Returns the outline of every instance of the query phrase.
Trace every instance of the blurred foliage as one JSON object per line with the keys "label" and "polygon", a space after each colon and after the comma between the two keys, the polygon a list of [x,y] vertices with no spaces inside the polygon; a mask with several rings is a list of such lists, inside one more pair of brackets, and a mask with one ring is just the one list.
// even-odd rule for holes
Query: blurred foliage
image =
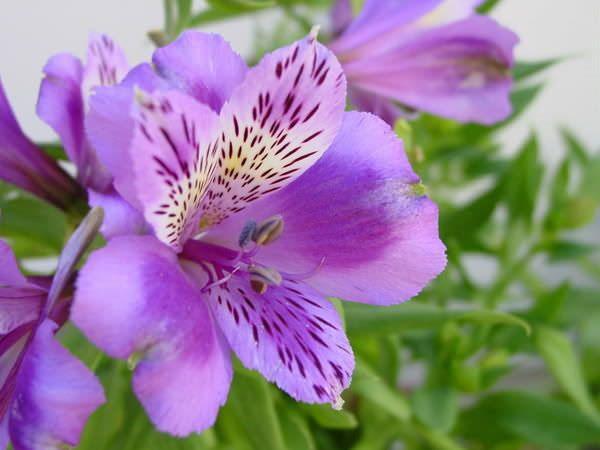
{"label": "blurred foliage", "polygon": [[[539,78],[560,59],[518,63],[514,69],[513,115],[504,122],[491,127],[453,122],[424,114],[413,122],[400,121],[395,125],[413,165],[440,208],[440,230],[449,252],[446,271],[411,303],[383,308],[347,303],[341,308],[358,363],[351,388],[344,393],[345,407],[339,412],[327,406],[298,404],[258,375],[237,365],[228,403],[222,410],[214,427],[202,434],[181,441],[155,431],[132,392],[128,364],[103,357],[71,326],[61,332],[62,340],[102,379],[109,401],[95,413],[86,428],[80,449],[145,450],[187,449],[192,450],[378,450],[397,449],[420,450],[585,450],[600,449],[600,274],[597,238],[587,226],[595,220],[600,202],[600,156],[587,149],[570,130],[559,130],[564,142],[562,160],[552,169],[540,158],[543,151],[534,131],[513,154],[499,146],[497,134],[531,105],[544,87]],[[154,41],[169,42],[184,29],[269,9],[282,11],[272,33],[258,32],[255,57],[308,31],[315,13],[323,15],[327,0],[208,0],[206,8],[196,11],[191,0],[165,0],[165,29],[154,33]],[[3,184],[0,188],[0,234],[11,242],[20,258],[57,255],[69,230],[69,219],[60,212]],[[59,145],[44,146],[54,158],[64,157]],[[489,11],[498,1],[485,1],[480,10]]]}

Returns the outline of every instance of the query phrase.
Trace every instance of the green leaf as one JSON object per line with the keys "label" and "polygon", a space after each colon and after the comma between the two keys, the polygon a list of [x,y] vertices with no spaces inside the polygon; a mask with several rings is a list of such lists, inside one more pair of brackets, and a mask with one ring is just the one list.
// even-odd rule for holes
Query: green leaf
{"label": "green leaf", "polygon": [[589,415],[600,419],[600,416],[591,398],[582,372],[581,365],[570,340],[564,333],[549,327],[538,327],[534,335],[534,342],[539,352],[545,361],[548,368],[565,391],[582,411]]}
{"label": "green leaf", "polygon": [[459,320],[481,324],[486,324],[493,325],[498,324],[511,325],[522,328],[524,332],[528,335],[531,333],[531,327],[526,321],[514,315],[500,311],[486,310],[473,310],[460,314],[455,318]]}
{"label": "green leaf", "polygon": [[460,429],[466,433],[489,437],[488,444],[495,443],[500,439],[503,433],[522,438],[528,442],[537,444],[543,448],[555,448],[565,446],[581,445],[600,442],[600,424],[567,403],[527,392],[519,391],[493,393],[482,399],[478,404],[463,415]]}
{"label": "green leaf", "polygon": [[62,248],[67,232],[67,220],[62,212],[46,203],[33,197],[22,195],[10,196],[0,199],[0,235],[8,239],[18,257],[35,257],[57,255]]}
{"label": "green leaf", "polygon": [[356,417],[351,412],[343,410],[334,410],[331,405],[319,404],[301,404],[301,407],[305,413],[311,417],[316,423],[325,428],[338,429],[352,429],[357,427],[358,423]]}
{"label": "green leaf", "polygon": [[487,0],[481,4],[477,9],[478,13],[486,14],[490,12],[499,4],[501,0]]}
{"label": "green leaf", "polygon": [[43,143],[37,144],[40,148],[55,160],[60,160],[69,161],[69,159],[65,152],[64,148],[60,143],[56,142],[49,143]]}
{"label": "green leaf", "polygon": [[588,196],[597,202],[600,202],[600,155],[596,155],[589,160],[585,168],[584,177],[581,192],[586,196]]}
{"label": "green leaf", "polygon": [[255,450],[279,450],[285,448],[283,436],[275,408],[271,389],[265,380],[258,374],[242,368],[236,368],[234,379],[229,396],[228,402],[224,409],[228,409],[242,428],[245,438]]}
{"label": "green leaf", "polygon": [[351,334],[366,334],[377,335],[394,333],[398,334],[409,330],[438,328],[450,320],[460,320],[482,324],[501,324],[519,326],[529,333],[530,327],[524,320],[508,313],[489,310],[450,310],[436,307],[431,305],[413,302],[406,304],[374,308],[372,306],[349,303],[345,304],[347,331]]}
{"label": "green leaf", "polygon": [[531,61],[518,61],[515,65],[513,72],[513,76],[516,81],[522,81],[544,71],[549,68],[562,61],[562,58],[552,58],[543,60],[530,62]]}
{"label": "green leaf", "polygon": [[588,256],[598,250],[598,246],[590,244],[580,243],[573,241],[559,240],[561,241],[554,241],[544,248],[547,252],[549,261],[553,263],[575,260]]}
{"label": "green leaf", "polygon": [[589,160],[589,155],[590,153],[584,146],[581,142],[569,129],[563,128],[561,131],[561,136],[571,156],[572,156],[581,164],[586,164]]}
{"label": "green leaf", "polygon": [[509,211],[511,220],[522,219],[529,224],[532,222],[537,204],[538,196],[543,177],[543,166],[539,160],[538,153],[538,142],[535,135],[531,135],[523,145],[517,155],[504,175],[502,181],[502,187]]}
{"label": "green leaf", "polygon": [[463,246],[467,246],[475,238],[475,234],[480,230],[485,223],[489,221],[501,198],[501,191],[498,187],[494,187],[469,203],[453,211],[448,215],[441,216],[442,223],[441,228],[445,240],[451,238]]}
{"label": "green leaf", "polygon": [[271,0],[266,0],[262,1],[258,0],[254,1],[250,0],[232,0],[222,1],[211,0],[209,8],[201,12],[190,17],[187,24],[188,27],[197,27],[209,23],[219,21],[254,12],[275,6],[275,2]]}
{"label": "green leaf", "polygon": [[423,386],[416,390],[411,398],[414,413],[421,422],[430,428],[447,433],[454,427],[458,413],[458,400],[456,391],[452,387],[446,386]]}
{"label": "green leaf", "polygon": [[530,104],[535,100],[543,88],[543,84],[539,83],[533,85],[516,89],[512,92],[510,97],[513,110],[512,115],[502,124],[505,124],[512,121],[525,111]]}
{"label": "green leaf", "polygon": [[278,416],[280,420],[281,427],[286,445],[286,450],[315,450],[316,446],[308,425],[304,417],[298,413],[295,405],[288,407],[282,407],[278,408]]}
{"label": "green leaf", "polygon": [[409,419],[411,414],[410,407],[406,399],[402,396],[398,390],[387,385],[362,359],[357,358],[357,363],[352,382],[351,388],[353,392],[366,398],[397,419],[405,422]]}

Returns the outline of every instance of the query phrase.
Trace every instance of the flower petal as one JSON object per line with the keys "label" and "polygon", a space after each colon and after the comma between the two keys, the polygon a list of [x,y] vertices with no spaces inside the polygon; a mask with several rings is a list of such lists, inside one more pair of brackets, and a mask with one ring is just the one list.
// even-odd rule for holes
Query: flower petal
{"label": "flower petal", "polygon": [[123,359],[133,356],[142,357],[134,372],[134,390],[154,423],[159,429],[177,435],[186,435],[192,432],[200,432],[213,424],[219,408],[226,400],[231,378],[231,368],[228,351],[221,341],[208,310],[199,293],[189,282],[179,266],[176,255],[171,249],[150,236],[118,237],[111,240],[106,247],[93,253],[82,270],[78,280],[75,300],[72,311],[72,319],[93,342],[112,356]]}
{"label": "flower petal", "polygon": [[390,99],[368,92],[355,88],[351,88],[349,91],[349,97],[353,105],[357,110],[371,113],[377,116],[393,127],[397,119],[407,114],[397,105]]}
{"label": "flower petal", "polygon": [[105,401],[102,386],[89,370],[58,343],[53,334],[58,325],[47,319],[38,328],[24,358],[19,372],[14,401],[9,418],[9,429],[11,441],[16,450],[35,450],[43,448],[59,448],[64,444],[72,446],[77,444],[85,423],[92,412]]}
{"label": "flower petal", "polygon": [[112,189],[104,193],[88,190],[88,200],[91,207],[98,206],[102,208],[106,214],[100,230],[105,239],[109,239],[115,236],[134,234],[144,234],[148,231],[148,226],[140,212],[134,208],[115,191]]}
{"label": "flower petal", "polygon": [[23,324],[34,321],[38,318],[41,306],[45,300],[46,292],[42,289],[31,286],[32,287],[11,288],[0,287],[0,335],[4,335],[12,331]]}
{"label": "flower petal", "polygon": [[319,294],[304,284],[290,280],[284,280],[280,286],[269,286],[265,294],[258,294],[251,289],[249,277],[244,274],[233,276],[226,282],[210,289],[208,293],[213,312],[231,347],[246,367],[257,370],[297,400],[313,403],[329,403],[339,405],[340,394],[350,383],[354,362],[352,351],[335,308]]}
{"label": "flower petal", "polygon": [[341,67],[333,54],[323,46],[312,35],[303,40],[265,56],[260,63],[249,71],[243,83],[236,88],[231,98],[223,107],[220,115],[222,131],[220,138],[219,167],[215,180],[209,187],[203,206],[202,225],[207,226],[218,223],[231,214],[241,211],[248,204],[290,183],[315,162],[330,145],[338,131],[345,105],[346,83]]}
{"label": "flower petal", "polygon": [[135,130],[130,152],[133,163],[133,176],[136,187],[137,198],[142,205],[145,219],[153,228],[158,238],[178,250],[188,237],[197,232],[200,215],[199,207],[215,169],[218,144],[218,117],[211,109],[185,94],[175,91],[147,94],[140,92],[136,93],[137,100],[134,109]]}
{"label": "flower petal", "polygon": [[124,78],[128,71],[129,67],[123,51],[108,35],[91,33],[88,44],[87,61],[84,69],[81,89],[85,97],[88,97],[93,88],[99,86],[108,86],[117,84]]}
{"label": "flower petal", "polygon": [[0,239],[0,266],[3,270],[0,270],[0,286],[11,286],[15,287],[22,286],[26,286],[29,284],[26,278],[22,274],[17,263],[15,256],[10,246],[4,241]]}
{"label": "flower petal", "polygon": [[445,0],[433,10],[417,21],[417,27],[432,27],[446,24],[464,19],[476,13],[476,8],[485,0]]}
{"label": "flower petal", "polygon": [[83,69],[80,60],[69,54],[59,54],[50,58],[44,68],[45,76],[41,84],[37,106],[37,115],[55,130],[61,141],[69,158],[76,166],[78,171],[77,176],[82,185],[102,190],[110,184],[110,176],[106,170],[100,163],[95,153],[87,141],[84,131],[84,98],[82,94]]}
{"label": "flower petal", "polygon": [[444,0],[366,0],[361,12],[341,36],[329,45],[343,62],[367,54],[376,54],[384,51],[391,45],[395,44],[397,39],[406,33],[412,24],[441,4]]}
{"label": "flower petal", "polygon": [[445,265],[444,246],[438,236],[438,213],[435,205],[418,191],[419,178],[412,170],[403,151],[402,144],[387,124],[374,116],[364,113],[347,113],[341,130],[335,142],[320,160],[295,182],[266,200],[253,205],[244,212],[244,217],[234,218],[214,230],[213,241],[235,246],[235,242],[226,242],[224,236],[238,236],[245,220],[261,221],[276,214],[282,215],[285,229],[279,239],[261,248],[254,258],[261,263],[290,273],[315,272],[306,282],[327,295],[349,300],[384,305],[397,303],[415,295],[433,278],[441,272]]}
{"label": "flower petal", "polygon": [[345,68],[348,78],[357,88],[394,99],[418,109],[462,121],[471,121],[488,124],[504,119],[511,111],[508,95],[512,84],[510,70],[513,64],[513,48],[518,40],[515,34],[499,25],[489,17],[473,16],[467,19],[421,33],[409,41],[386,53],[347,64]]}
{"label": "flower petal", "polygon": [[134,183],[131,176],[132,161],[129,152],[134,130],[134,121],[131,115],[135,86],[146,91],[151,92],[164,86],[163,82],[155,73],[149,64],[140,64],[132,69],[124,80],[118,86],[106,87],[97,87],[94,94],[90,99],[90,110],[86,117],[85,124],[88,138],[96,151],[100,160],[114,178],[113,184],[116,190],[134,207],[141,209],[141,205],[137,199]]}
{"label": "flower petal", "polygon": [[65,208],[72,197],[77,191],[77,185],[52,159],[26,137],[18,124],[5,93],[0,78],[0,179],[4,180],[30,192],[35,195],[61,208]]}
{"label": "flower petal", "polygon": [[169,81],[172,86],[185,92],[218,112],[231,95],[235,87],[243,81],[247,71],[247,67],[243,59],[233,51],[229,44],[219,35],[188,31],[181,34],[179,38],[172,43],[155,51],[153,57],[153,62],[159,75]]}

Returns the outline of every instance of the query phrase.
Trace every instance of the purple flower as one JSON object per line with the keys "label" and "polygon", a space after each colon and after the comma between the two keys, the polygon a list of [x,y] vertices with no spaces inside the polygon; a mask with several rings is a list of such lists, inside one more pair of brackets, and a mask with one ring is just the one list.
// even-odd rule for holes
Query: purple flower
{"label": "purple flower", "polygon": [[0,80],[0,179],[13,184],[63,209],[68,207],[70,200],[78,193],[78,186],[54,161],[24,135],[13,113]]}
{"label": "purple flower", "polygon": [[368,113],[344,113],[346,80],[336,57],[311,36],[265,56],[256,67],[249,69],[219,36],[187,32],[172,44],[155,52],[152,65],[137,66],[120,86],[100,89],[92,98],[87,125],[91,141],[114,178],[115,187],[122,196],[143,213],[154,235],[117,237],[90,256],[78,279],[72,319],[96,345],[113,357],[138,361],[133,377],[134,390],[158,429],[180,436],[212,426],[219,408],[226,400],[232,375],[230,349],[246,367],[259,371],[298,401],[340,404],[340,393],[349,385],[355,361],[339,317],[327,296],[380,305],[396,304],[415,295],[445,267],[444,247],[437,234],[437,207],[422,194],[418,176],[412,171],[397,137],[387,125]]}
{"label": "purple flower", "polygon": [[350,0],[338,0],[332,15],[335,38],[330,47],[340,60],[350,84],[350,97],[357,108],[377,114],[391,124],[408,109],[421,110],[460,121],[492,124],[510,115],[511,107],[508,96],[512,85],[510,70],[513,64],[513,49],[518,41],[517,36],[488,17],[477,15],[474,10],[482,0],[366,0],[362,11],[353,21],[349,21]]}
{"label": "purple flower", "polygon": [[89,41],[87,59],[85,65],[76,57],[66,53],[54,55],[49,59],[44,68],[45,77],[41,84],[36,112],[59,136],[69,158],[76,166],[78,179],[81,185],[99,192],[105,192],[109,189],[111,182],[110,176],[104,167],[100,164],[94,151],[87,140],[84,129],[84,117],[89,96],[94,87],[116,84],[122,80],[129,68],[123,52],[108,36],[92,34]]}
{"label": "purple flower", "polygon": [[104,400],[103,388],[90,371],[59,344],[53,336],[66,319],[70,299],[62,296],[62,292],[71,279],[75,265],[97,230],[101,219],[101,213],[94,209],[84,221],[70,240],[62,254],[56,274],[49,288],[25,278],[20,272],[13,254],[8,245],[0,240],[0,349],[0,448],[6,448],[9,441],[15,450],[60,449],[65,445],[76,445],[87,418]]}

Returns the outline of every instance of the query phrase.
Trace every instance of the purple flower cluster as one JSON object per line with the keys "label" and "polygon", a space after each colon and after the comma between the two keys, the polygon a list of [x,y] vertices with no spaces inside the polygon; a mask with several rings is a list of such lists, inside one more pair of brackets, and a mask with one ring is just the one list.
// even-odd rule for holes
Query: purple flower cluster
{"label": "purple flower cluster", "polygon": [[[109,242],[91,255],[77,277],[74,301],[60,297],[67,271],[60,266],[50,292],[20,275],[7,245],[0,246],[0,381],[0,446],[10,440],[16,450],[75,444],[88,415],[103,401],[102,387],[85,367],[59,346],[53,335],[69,316],[91,341],[112,357],[136,362],[132,380],[135,393],[158,429],[181,437],[211,427],[226,400],[232,376],[231,352],[300,402],[342,404],[341,392],[350,385],[355,360],[338,313],[327,297],[379,305],[391,305],[411,298],[445,268],[445,248],[439,238],[437,206],[425,195],[396,135],[384,121],[368,112],[346,112],[346,77],[354,103],[392,122],[399,107],[386,99],[453,118],[489,123],[507,115],[514,36],[489,19],[472,15],[476,1],[367,1],[361,14],[353,20],[347,2],[337,2],[335,28],[338,36],[327,49],[312,35],[267,55],[252,69],[217,35],[186,31],[174,42],[155,51],[151,61],[129,69],[122,52],[107,36],[92,36],[86,64],[69,55],[55,55],[45,66],[37,112],[56,132],[77,171],[77,183],[23,135],[0,88],[0,177],[62,207],[80,190],[87,191],[89,204],[104,208],[106,215],[101,231]],[[441,21],[442,12],[450,12],[452,23]]]}

